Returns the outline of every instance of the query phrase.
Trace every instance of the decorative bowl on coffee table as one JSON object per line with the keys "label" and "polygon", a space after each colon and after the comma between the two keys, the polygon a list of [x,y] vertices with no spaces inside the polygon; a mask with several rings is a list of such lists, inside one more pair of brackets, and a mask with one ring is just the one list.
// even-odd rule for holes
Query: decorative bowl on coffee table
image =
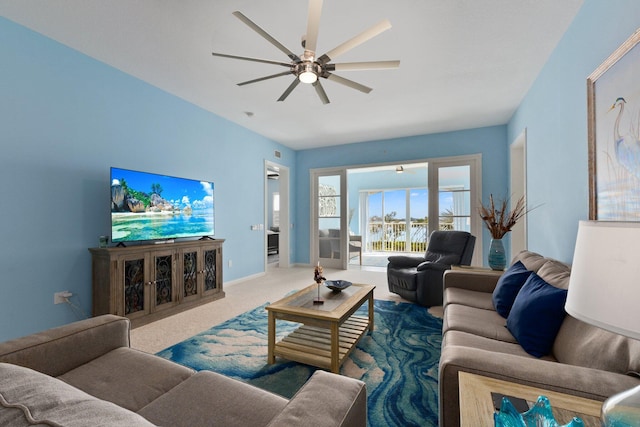
{"label": "decorative bowl on coffee table", "polygon": [[352,283],[348,281],[344,280],[325,280],[325,285],[330,289],[335,292],[339,292],[347,288],[352,285]]}

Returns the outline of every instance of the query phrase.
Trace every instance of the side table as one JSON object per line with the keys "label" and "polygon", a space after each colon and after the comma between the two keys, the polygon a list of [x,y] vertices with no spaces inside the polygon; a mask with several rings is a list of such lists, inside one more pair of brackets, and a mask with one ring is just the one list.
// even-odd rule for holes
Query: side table
{"label": "side table", "polygon": [[541,394],[548,398],[552,407],[554,416],[560,425],[568,423],[575,415],[582,419],[586,427],[600,427],[600,413],[602,402],[505,381],[464,372],[459,372],[460,419],[462,427],[484,427],[494,426],[492,392],[524,399],[528,401],[531,406]]}

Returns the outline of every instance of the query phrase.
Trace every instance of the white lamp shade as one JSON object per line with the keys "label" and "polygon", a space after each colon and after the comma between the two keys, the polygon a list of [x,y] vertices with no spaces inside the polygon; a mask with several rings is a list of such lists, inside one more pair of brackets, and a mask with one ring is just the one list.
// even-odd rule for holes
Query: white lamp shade
{"label": "white lamp shade", "polygon": [[573,317],[601,328],[636,339],[640,339],[640,223],[627,222],[580,221],[571,273],[567,299],[565,309]]}

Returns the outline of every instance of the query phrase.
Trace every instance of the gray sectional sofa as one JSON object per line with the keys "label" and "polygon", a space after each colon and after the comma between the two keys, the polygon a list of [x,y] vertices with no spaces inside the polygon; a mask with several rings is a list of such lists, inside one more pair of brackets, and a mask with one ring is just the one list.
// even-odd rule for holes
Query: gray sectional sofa
{"label": "gray sectional sofa", "polygon": [[[640,342],[591,326],[564,313],[549,352],[539,357],[528,354],[506,326],[510,313],[506,319],[495,310],[493,295],[500,276],[494,273],[460,269],[447,271],[444,276],[444,303],[443,340],[439,371],[440,427],[460,426],[458,372],[463,371],[508,381],[602,401],[611,395],[631,388],[640,384]],[[535,272],[538,278],[555,288],[568,289],[570,266],[532,252],[523,251],[514,258],[512,265],[520,261],[526,269]],[[546,315],[534,320],[541,324],[547,320]]]}
{"label": "gray sectional sofa", "polygon": [[198,372],[159,357],[130,348],[129,336],[130,326],[128,319],[111,315],[104,315],[59,327],[0,344],[0,426],[125,426],[129,427],[159,425],[176,427],[183,426],[366,426],[366,391],[364,382],[318,370],[291,400],[287,399],[236,380],[208,371]]}

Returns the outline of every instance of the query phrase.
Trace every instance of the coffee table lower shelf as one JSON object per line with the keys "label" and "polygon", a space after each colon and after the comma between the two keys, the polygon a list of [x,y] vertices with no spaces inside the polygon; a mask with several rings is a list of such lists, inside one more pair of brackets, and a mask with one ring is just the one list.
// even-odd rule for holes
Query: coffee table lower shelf
{"label": "coffee table lower shelf", "polygon": [[[302,363],[326,369],[332,369],[331,346],[331,330],[324,328],[306,325],[301,325],[300,327],[275,344],[274,355]],[[353,315],[339,327],[339,367],[369,328],[369,317]]]}

